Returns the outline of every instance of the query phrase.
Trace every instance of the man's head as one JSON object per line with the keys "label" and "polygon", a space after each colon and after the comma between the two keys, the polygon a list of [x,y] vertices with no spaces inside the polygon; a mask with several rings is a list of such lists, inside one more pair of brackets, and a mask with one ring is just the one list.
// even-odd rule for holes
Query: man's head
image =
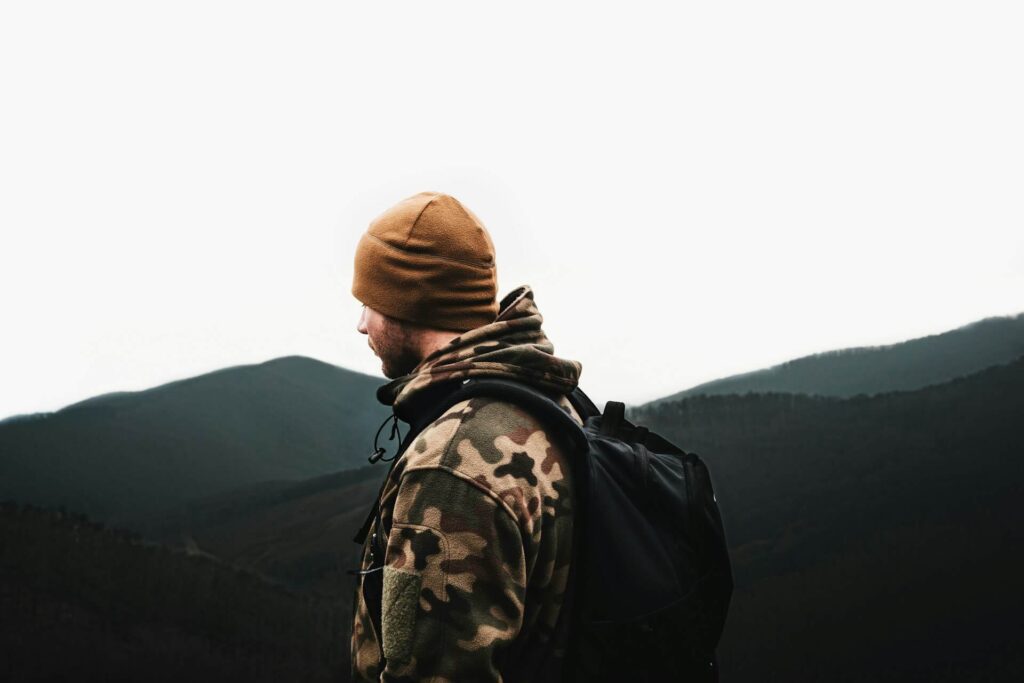
{"label": "man's head", "polygon": [[399,203],[373,221],[357,246],[352,294],[365,305],[357,330],[368,335],[368,344],[381,359],[385,376],[398,377],[411,371],[426,355],[460,333],[493,321],[498,312],[494,246],[481,221],[452,196],[435,193],[420,193]]}

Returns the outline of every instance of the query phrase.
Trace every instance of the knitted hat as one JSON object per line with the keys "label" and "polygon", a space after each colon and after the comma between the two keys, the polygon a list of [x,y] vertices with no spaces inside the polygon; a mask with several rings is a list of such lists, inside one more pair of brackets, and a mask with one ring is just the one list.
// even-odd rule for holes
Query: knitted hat
{"label": "knitted hat", "polygon": [[364,304],[391,317],[435,328],[462,332],[493,322],[498,312],[496,297],[497,290],[494,246],[486,229],[478,218],[453,197],[441,193],[424,192],[405,199],[374,220],[359,241],[356,251],[352,294]]}

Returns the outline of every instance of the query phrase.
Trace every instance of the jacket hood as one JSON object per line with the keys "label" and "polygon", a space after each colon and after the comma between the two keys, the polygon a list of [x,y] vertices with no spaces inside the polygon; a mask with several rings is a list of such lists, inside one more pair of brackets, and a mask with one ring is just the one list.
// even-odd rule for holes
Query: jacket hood
{"label": "jacket hood", "polygon": [[553,345],[541,328],[543,319],[536,305],[532,288],[527,285],[513,290],[499,302],[499,312],[494,321],[461,334],[423,359],[417,367],[408,374],[393,380],[377,389],[377,398],[381,403],[392,406],[396,415],[406,420],[416,397],[429,394],[427,390],[452,381],[475,377],[493,377],[517,380],[549,393],[569,394],[577,387],[582,369],[581,362],[555,357]]}

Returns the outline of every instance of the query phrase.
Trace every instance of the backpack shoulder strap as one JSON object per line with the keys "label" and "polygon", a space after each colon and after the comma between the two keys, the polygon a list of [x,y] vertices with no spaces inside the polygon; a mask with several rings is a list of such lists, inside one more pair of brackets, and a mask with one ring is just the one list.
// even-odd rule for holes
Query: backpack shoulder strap
{"label": "backpack shoulder strap", "polygon": [[572,406],[584,421],[589,417],[601,415],[601,411],[585,393],[577,386],[567,397]]}

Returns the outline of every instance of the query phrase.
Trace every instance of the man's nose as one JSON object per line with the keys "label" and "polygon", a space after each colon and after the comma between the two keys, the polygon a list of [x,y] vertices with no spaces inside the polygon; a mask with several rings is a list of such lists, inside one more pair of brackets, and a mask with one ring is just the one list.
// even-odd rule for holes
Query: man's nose
{"label": "man's nose", "polygon": [[365,321],[366,317],[366,310],[365,305],[362,309],[361,314],[359,320],[357,324],[357,331],[362,334],[367,334],[368,332]]}

